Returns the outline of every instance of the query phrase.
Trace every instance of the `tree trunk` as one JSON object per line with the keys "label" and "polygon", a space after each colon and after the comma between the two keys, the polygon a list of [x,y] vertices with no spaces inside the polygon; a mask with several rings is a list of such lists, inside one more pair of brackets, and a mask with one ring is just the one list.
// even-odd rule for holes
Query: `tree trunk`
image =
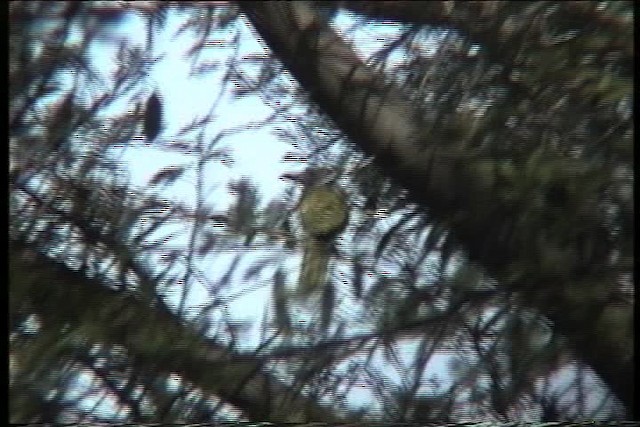
{"label": "tree trunk", "polygon": [[[98,280],[89,278],[65,265],[33,252],[18,242],[12,242],[10,265],[11,317],[19,316],[22,311],[37,313],[50,331],[66,330],[66,336],[85,340],[91,345],[120,345],[127,349],[127,357],[144,370],[159,378],[176,372],[185,380],[195,383],[204,390],[239,408],[252,420],[268,420],[276,422],[347,422],[334,413],[334,408],[323,408],[312,398],[307,398],[275,377],[262,371],[263,361],[251,354],[235,353],[205,337],[186,325],[165,307],[157,304],[153,306],[132,294],[126,294],[110,289]],[[61,347],[67,342],[58,340]]]}
{"label": "tree trunk", "polygon": [[[426,206],[435,218],[466,218],[449,222],[457,240],[466,248],[469,259],[480,264],[507,289],[519,292],[523,302],[543,312],[570,341],[577,356],[592,367],[630,410],[633,406],[633,311],[630,305],[605,305],[609,292],[617,286],[613,278],[587,274],[577,277],[571,273],[579,267],[579,260],[566,258],[553,263],[531,250],[531,236],[536,236],[536,230],[518,229],[513,239],[501,239],[502,228],[497,228],[495,218],[505,218],[500,227],[510,227],[522,212],[497,197],[492,187],[479,172],[482,161],[462,151],[443,149],[442,134],[424,134],[429,127],[413,118],[417,116],[408,103],[368,68],[339,36],[326,26],[309,2],[238,2],[262,38],[319,105],[364,152],[373,156],[386,173],[409,191],[414,200]],[[490,48],[509,45],[511,35],[499,31],[500,25],[488,25],[471,32]],[[443,25],[466,25],[441,2],[420,3],[430,7],[424,9]],[[578,159],[567,163],[574,173],[589,174]],[[479,7],[470,5],[482,2],[460,2],[451,8]],[[568,210],[562,214],[579,219],[586,215]],[[561,243],[551,242],[551,246],[560,253],[566,249]],[[516,57],[505,54],[501,61],[506,66]]]}

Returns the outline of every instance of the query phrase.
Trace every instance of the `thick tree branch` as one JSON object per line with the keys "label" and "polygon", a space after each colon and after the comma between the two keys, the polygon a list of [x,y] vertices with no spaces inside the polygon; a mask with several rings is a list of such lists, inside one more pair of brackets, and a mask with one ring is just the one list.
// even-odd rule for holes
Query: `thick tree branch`
{"label": "thick tree branch", "polygon": [[[549,262],[545,255],[532,250],[532,237],[540,230],[516,229],[511,238],[503,239],[503,227],[518,223],[518,206],[505,203],[478,173],[483,161],[466,152],[443,149],[442,133],[424,134],[425,125],[416,119],[417,115],[403,97],[366,66],[340,37],[325,25],[308,2],[239,2],[240,6],[262,38],[317,103],[363,151],[371,155],[392,178],[409,190],[414,199],[428,208],[431,215],[449,223],[456,237],[464,246],[470,259],[482,265],[508,289],[521,292],[523,301],[543,312],[572,343],[577,355],[596,370],[628,408],[633,408],[633,345],[632,306],[608,304],[610,294],[617,286],[613,278],[590,271],[576,278],[573,272],[583,267],[580,259],[568,257]],[[487,21],[477,29],[449,9],[448,2],[419,2],[425,14],[436,17],[434,23],[464,27],[481,42],[500,41],[496,46],[507,46],[507,39],[517,34],[517,29],[502,26],[489,12],[484,13]],[[562,160],[566,178],[590,174],[578,160]],[[551,246],[559,254],[573,252],[560,241],[554,241],[550,231]],[[588,224],[588,214],[567,210],[564,215]],[[515,57],[503,51],[499,53],[510,62]],[[505,218],[504,223],[496,225],[495,218]],[[558,221],[549,230],[561,227]]]}
{"label": "thick tree branch", "polygon": [[308,399],[273,376],[264,372],[259,358],[233,352],[221,345],[206,339],[171,313],[157,306],[151,307],[133,294],[114,291],[100,282],[31,250],[17,242],[11,244],[10,275],[11,316],[17,316],[21,313],[37,313],[49,328],[55,328],[94,344],[120,345],[127,349],[127,356],[159,377],[177,372],[187,381],[197,384],[206,391],[239,408],[251,419],[287,422],[323,421],[346,421],[336,416],[333,408],[323,408],[312,399]]}

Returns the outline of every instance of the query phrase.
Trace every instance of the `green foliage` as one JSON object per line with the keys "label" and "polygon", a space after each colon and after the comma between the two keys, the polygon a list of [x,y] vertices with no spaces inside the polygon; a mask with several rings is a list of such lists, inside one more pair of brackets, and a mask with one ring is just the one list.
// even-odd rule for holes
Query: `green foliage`
{"label": "green foliage", "polygon": [[[123,45],[115,84],[63,88],[56,77],[72,69],[80,81],[98,82],[84,55],[92,37],[122,18],[123,10],[86,3],[16,2],[10,7],[11,237],[18,242],[10,257],[10,353],[17,363],[11,376],[11,421],[55,421],[63,413],[85,417],[76,404],[65,408],[64,393],[80,372],[92,371],[133,421],[178,422],[222,419],[223,406],[231,404],[248,419],[299,421],[336,419],[343,395],[364,380],[392,421],[454,421],[469,414],[496,419],[518,418],[533,405],[537,384],[576,359],[586,361],[622,400],[629,396],[625,381],[633,334],[630,284],[633,256],[632,10],[630,2],[434,2],[416,7],[404,2],[346,2],[343,7],[359,9],[371,18],[404,19],[401,35],[368,61],[371,74],[384,74],[384,85],[339,88],[340,100],[333,103],[336,124],[361,117],[351,142],[364,146],[377,137],[367,130],[377,128],[385,145],[381,158],[401,145],[409,160],[389,155],[376,164],[343,144],[344,135],[313,107],[291,120],[299,96],[282,64],[323,64],[298,44],[295,59],[276,49],[274,57],[230,58],[224,84],[233,81],[245,95],[260,92],[294,128],[278,129],[279,135],[296,147],[313,148],[310,163],[339,165],[344,192],[321,186],[307,189],[298,207],[303,231],[288,226],[288,203],[273,203],[262,213],[259,192],[248,178],[230,184],[233,206],[223,213],[205,203],[205,162],[225,157],[204,142],[185,131],[171,147],[199,157],[193,164],[157,174],[150,186],[176,182],[196,170],[198,205],[194,212],[175,202],[153,200],[128,187],[109,151],[117,142],[129,142],[142,117],[140,109],[120,116],[106,115],[107,107],[129,96],[151,64],[143,48]],[[274,317],[262,319],[263,343],[253,352],[239,352],[244,336],[225,314],[228,303],[269,284]],[[191,29],[202,38],[191,52],[210,45],[217,28],[236,31],[237,6],[201,3],[175,7],[193,12],[180,31]],[[283,19],[263,19],[270,31],[259,31],[265,42],[285,27],[284,47],[297,29],[286,20],[304,15],[305,3],[240,3],[250,21],[264,11]],[[289,251],[301,248],[304,252],[297,292],[288,292],[288,270],[278,262],[287,256],[264,257],[247,269],[238,292],[230,286],[242,258],[258,249],[281,250],[283,239]],[[207,290],[207,300],[193,322],[163,305],[164,290],[178,283],[185,296],[194,285]],[[437,381],[423,378],[432,355],[455,354],[458,368],[451,372],[452,387],[439,394]],[[196,268],[200,259],[230,251],[242,251],[219,280]],[[421,141],[409,145],[412,134],[385,120],[388,106],[414,117]],[[374,115],[347,99],[351,91],[373,96],[385,92],[376,123],[365,122]],[[149,19],[149,31],[167,21],[168,5],[152,3],[138,10]],[[323,80],[301,79],[305,91],[319,96],[335,70],[313,70]],[[379,357],[401,375],[402,392],[397,394],[388,373],[371,363]],[[71,22],[86,30],[87,39],[68,45]],[[409,193],[385,176],[397,163],[407,166],[399,175]],[[429,150],[440,154],[432,175],[420,161]],[[414,364],[406,366],[400,342],[415,344]],[[331,56],[331,63],[351,67],[349,50]],[[574,395],[586,394],[582,372],[572,384]],[[241,67],[263,65],[257,83]],[[327,35],[330,46],[314,46],[315,54],[340,44],[338,36]],[[263,266],[275,266],[272,282],[259,277]],[[323,33],[324,20],[315,18],[310,38]],[[147,116],[147,135],[153,137],[160,122]],[[406,85],[407,104],[393,94],[398,84]],[[349,244],[339,248],[330,241],[343,231]],[[179,223],[187,228],[162,235],[163,226]],[[428,187],[439,197],[410,198]],[[393,52],[405,60],[396,66],[386,62]],[[347,267],[351,275],[329,274],[333,267]],[[189,245],[179,245],[171,238],[187,234]],[[167,378],[180,377],[181,384],[169,390]],[[316,403],[332,395],[330,411]],[[221,64],[200,64],[194,74]],[[288,383],[272,373],[285,368]],[[303,313],[313,315],[311,323],[298,322]],[[362,412],[376,419],[373,405]]]}

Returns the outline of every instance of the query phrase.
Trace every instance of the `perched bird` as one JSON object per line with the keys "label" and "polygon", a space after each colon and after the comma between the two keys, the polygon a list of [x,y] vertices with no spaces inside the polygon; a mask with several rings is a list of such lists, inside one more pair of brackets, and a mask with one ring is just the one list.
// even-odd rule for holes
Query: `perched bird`
{"label": "perched bird", "polygon": [[153,142],[161,130],[162,124],[162,104],[158,95],[154,92],[147,101],[144,119],[144,133],[148,143]]}
{"label": "perched bird", "polygon": [[336,172],[330,170],[319,168],[317,169],[309,169],[299,174],[285,174],[281,177],[292,180],[303,186],[301,197],[296,208],[305,234],[305,243],[298,288],[298,293],[306,297],[315,291],[323,289],[326,282],[330,258],[333,247],[333,241],[338,234],[343,231],[348,221],[348,207],[345,193],[335,185]]}

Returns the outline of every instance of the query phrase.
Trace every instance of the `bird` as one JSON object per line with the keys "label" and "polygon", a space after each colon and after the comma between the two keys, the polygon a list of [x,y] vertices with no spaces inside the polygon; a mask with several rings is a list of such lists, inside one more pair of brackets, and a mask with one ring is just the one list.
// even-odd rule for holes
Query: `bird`
{"label": "bird", "polygon": [[162,103],[158,94],[155,91],[147,100],[144,116],[144,132],[147,142],[148,143],[152,143],[158,135],[162,126]]}
{"label": "bird", "polygon": [[344,230],[348,222],[349,210],[345,193],[336,186],[337,172],[326,168],[310,168],[300,173],[291,173],[283,174],[281,178],[293,181],[303,186],[302,193],[295,209],[298,215],[305,235],[303,256],[298,285],[298,294],[308,296],[315,292],[323,289],[327,279],[329,263],[335,238]]}

